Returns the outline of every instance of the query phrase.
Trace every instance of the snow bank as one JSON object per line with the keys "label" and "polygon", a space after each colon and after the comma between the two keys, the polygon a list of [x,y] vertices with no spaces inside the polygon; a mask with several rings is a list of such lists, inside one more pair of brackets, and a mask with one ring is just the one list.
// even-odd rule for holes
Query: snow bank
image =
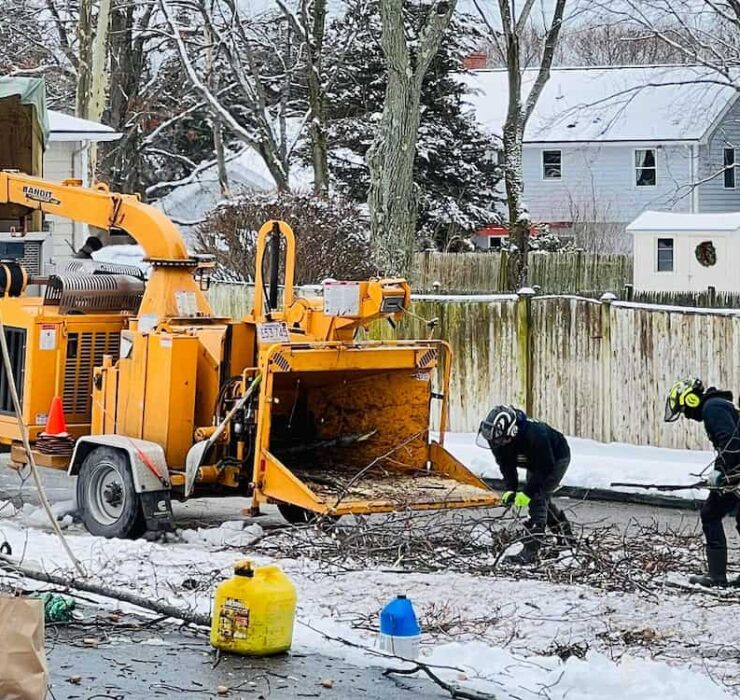
{"label": "snow bank", "polygon": [[468,681],[465,685],[493,693],[499,698],[521,698],[524,691],[524,697],[545,697],[551,700],[624,700],[657,700],[661,698],[719,700],[730,697],[708,678],[688,670],[675,668],[662,663],[625,656],[617,663],[598,653],[591,653],[584,659],[572,657],[563,662],[557,657],[518,657],[500,648],[494,648],[478,642],[454,643],[437,647],[428,659],[430,663],[463,668]]}
{"label": "snow bank", "polygon": [[[612,482],[691,484],[698,480],[697,474],[703,471],[715,459],[712,452],[637,446],[615,443],[605,444],[591,440],[568,437],[572,455],[571,464],[562,484],[568,486],[586,488],[610,489]],[[445,447],[477,475],[488,478],[500,478],[501,474],[490,451],[475,446],[475,433],[452,433],[445,436]],[[708,493],[702,489],[688,489],[670,493],[674,496],[689,499],[703,499]],[[643,490],[619,487],[618,492],[647,492]]]}

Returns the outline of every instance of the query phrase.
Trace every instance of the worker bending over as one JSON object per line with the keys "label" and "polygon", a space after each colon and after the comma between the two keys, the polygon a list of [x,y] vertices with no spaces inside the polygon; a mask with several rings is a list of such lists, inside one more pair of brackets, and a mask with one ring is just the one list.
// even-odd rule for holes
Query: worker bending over
{"label": "worker bending over", "polygon": [[692,576],[690,582],[709,587],[716,586],[727,586],[727,544],[722,521],[724,517],[735,512],[736,527],[740,532],[740,514],[735,511],[740,504],[738,497],[738,485],[740,481],[740,414],[734,404],[732,393],[711,387],[705,390],[701,379],[691,379],[677,382],[671,387],[666,400],[665,421],[673,422],[681,415],[704,424],[705,430],[717,453],[713,469],[708,478],[710,493],[701,510],[701,520],[706,543],[706,554],[708,566],[708,576]]}
{"label": "worker bending over", "polygon": [[[525,525],[528,531],[522,551],[505,559],[511,563],[528,564],[535,562],[542,544],[546,526],[557,535],[559,544],[566,545],[573,539],[572,530],[566,516],[551,500],[551,496],[560,483],[570,463],[570,450],[566,439],[562,434],[545,423],[528,418],[524,412],[511,406],[500,405],[493,408],[480,426],[476,442],[479,446],[490,448],[498,464],[505,482],[506,490],[502,495],[501,504],[529,508],[529,520]],[[517,467],[525,468],[527,472],[526,483],[520,488]]]}

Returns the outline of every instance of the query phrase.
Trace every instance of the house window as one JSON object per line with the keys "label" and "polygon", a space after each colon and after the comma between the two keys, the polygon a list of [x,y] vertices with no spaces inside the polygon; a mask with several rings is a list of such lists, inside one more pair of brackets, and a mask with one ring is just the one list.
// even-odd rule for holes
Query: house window
{"label": "house window", "polygon": [[674,269],[674,242],[672,238],[659,238],[657,241],[657,272],[672,272]]}
{"label": "house window", "polygon": [[546,150],[542,152],[543,179],[561,179],[562,175],[562,152],[559,150]]}
{"label": "house window", "polygon": [[736,188],[735,149],[734,148],[724,148],[724,188],[732,189]]}
{"label": "house window", "polygon": [[643,187],[656,186],[657,180],[656,149],[639,149],[635,151],[635,184],[639,187]]}
{"label": "house window", "polygon": [[25,254],[25,244],[22,242],[0,242],[0,259],[7,260],[22,260]]}
{"label": "house window", "polygon": [[502,245],[503,237],[499,236],[488,236],[488,246],[489,250],[501,251]]}

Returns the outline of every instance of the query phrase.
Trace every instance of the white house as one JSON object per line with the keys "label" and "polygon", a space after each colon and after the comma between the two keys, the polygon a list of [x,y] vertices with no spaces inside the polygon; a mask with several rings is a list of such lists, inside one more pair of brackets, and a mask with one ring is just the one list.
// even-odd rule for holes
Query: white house
{"label": "white house", "polygon": [[704,291],[711,285],[718,291],[740,292],[740,213],[717,213],[701,214],[646,211],[626,227],[634,240],[634,285],[636,290],[653,291]]}
{"label": "white house", "polygon": [[[50,133],[48,146],[44,155],[44,177],[51,180],[60,181],[69,178],[81,179],[86,187],[90,185],[86,164],[89,148],[93,143],[118,140],[121,135],[110,127],[55,111],[49,110]],[[73,249],[81,247],[88,235],[87,225],[54,216],[47,216],[50,225],[51,243],[44,252],[44,256],[49,262],[53,258],[56,262],[71,255]]]}
{"label": "white house", "polygon": [[[565,230],[585,221],[618,237],[626,225],[644,211],[658,209],[677,212],[719,212],[740,210],[740,175],[735,166],[740,163],[740,104],[737,90],[720,83],[709,69],[692,66],[632,66],[628,67],[554,68],[525,130],[523,162],[524,199],[535,223],[548,223]],[[464,78],[473,92],[469,99],[481,124],[500,137],[507,110],[507,78],[504,70],[479,70]],[[524,77],[524,94],[533,83],[537,71],[527,70]],[[479,240],[480,247],[488,247],[488,240]]]}
{"label": "white house", "polygon": [[[43,177],[56,182],[71,178],[81,179],[84,185],[90,185],[86,166],[88,150],[93,143],[116,140],[121,136],[113,129],[98,123],[81,119],[48,109],[49,127],[49,139],[43,158]],[[23,257],[30,272],[38,274],[50,270],[49,265],[69,257],[74,249],[81,247],[88,235],[87,225],[51,215],[46,215],[45,231],[30,233],[20,240],[6,232],[0,232],[0,256]]]}

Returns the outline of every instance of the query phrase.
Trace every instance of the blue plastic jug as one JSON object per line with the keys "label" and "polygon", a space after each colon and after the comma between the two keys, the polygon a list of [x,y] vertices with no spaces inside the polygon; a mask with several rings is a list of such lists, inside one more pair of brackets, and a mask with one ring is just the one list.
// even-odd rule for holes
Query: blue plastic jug
{"label": "blue plastic jug", "polygon": [[398,595],[395,599],[388,603],[380,613],[380,624],[379,647],[384,651],[408,659],[415,659],[418,655],[421,632],[412,603],[405,595]]}

